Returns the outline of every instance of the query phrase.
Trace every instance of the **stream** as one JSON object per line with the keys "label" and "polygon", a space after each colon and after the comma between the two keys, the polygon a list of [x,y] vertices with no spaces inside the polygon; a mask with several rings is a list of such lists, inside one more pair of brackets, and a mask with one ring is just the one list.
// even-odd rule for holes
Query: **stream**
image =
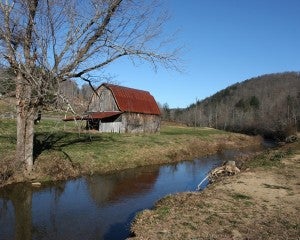
{"label": "stream", "polygon": [[153,207],[155,202],[167,195],[185,191],[195,191],[199,183],[207,174],[213,168],[220,165],[223,161],[230,160],[244,152],[242,151],[228,150],[221,153],[193,160],[159,166],[149,166],[122,171],[111,174],[90,176],[62,182],[57,182],[37,188],[27,184],[16,184],[0,189],[0,240],[20,239],[24,240],[35,239],[115,239],[126,239],[130,234],[130,224],[138,212]]}

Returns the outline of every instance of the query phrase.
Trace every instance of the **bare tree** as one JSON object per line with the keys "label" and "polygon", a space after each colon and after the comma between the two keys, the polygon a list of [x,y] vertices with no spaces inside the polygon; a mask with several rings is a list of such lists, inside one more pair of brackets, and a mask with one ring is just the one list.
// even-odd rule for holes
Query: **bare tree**
{"label": "bare tree", "polygon": [[90,77],[94,71],[101,69],[120,58],[127,57],[132,61],[147,61],[155,68],[160,65],[169,68],[177,68],[176,50],[172,51],[166,49],[170,40],[162,37],[163,27],[167,19],[167,15],[158,1],[119,0],[7,0],[0,2],[0,17],[1,21],[0,32],[0,59],[3,65],[12,69],[15,75],[17,118],[17,136],[16,159],[29,173],[33,166],[33,151],[34,119],[41,106],[52,103],[53,99],[61,97],[60,87],[62,82],[68,79],[81,79],[90,83]]}

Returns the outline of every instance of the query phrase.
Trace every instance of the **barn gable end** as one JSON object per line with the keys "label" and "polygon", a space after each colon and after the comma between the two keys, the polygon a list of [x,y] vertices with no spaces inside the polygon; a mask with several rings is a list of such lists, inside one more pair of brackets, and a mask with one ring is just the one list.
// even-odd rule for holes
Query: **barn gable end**
{"label": "barn gable end", "polygon": [[88,108],[88,112],[96,112],[119,111],[119,109],[117,105],[114,97],[110,89],[108,89],[105,85],[101,85],[97,90],[97,94],[94,93],[89,104]]}

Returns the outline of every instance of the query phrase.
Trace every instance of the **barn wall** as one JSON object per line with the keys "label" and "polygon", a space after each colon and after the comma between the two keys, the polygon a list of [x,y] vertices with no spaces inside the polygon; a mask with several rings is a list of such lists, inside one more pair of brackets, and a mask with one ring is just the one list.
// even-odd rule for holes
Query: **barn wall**
{"label": "barn wall", "polygon": [[93,94],[89,107],[88,111],[90,112],[94,112],[113,111],[119,111],[119,110],[116,103],[114,98],[112,92],[104,86],[101,86],[97,91],[97,92],[99,96],[98,96],[95,94]]}
{"label": "barn wall", "polygon": [[104,119],[99,122],[99,131],[102,132],[108,132],[121,133],[125,133],[125,128],[124,124],[122,120],[122,115],[121,115],[116,118],[114,115],[113,117]]}
{"label": "barn wall", "polygon": [[114,120],[108,121],[100,121],[99,126],[99,130],[100,132],[129,133],[154,133],[159,131],[160,129],[160,117],[156,115],[149,115],[138,113],[123,113],[119,118]]}
{"label": "barn wall", "polygon": [[125,129],[122,123],[123,122],[108,122],[104,123],[100,123],[99,126],[99,131],[102,132],[107,132],[120,133],[124,133],[125,131]]}
{"label": "barn wall", "polygon": [[141,132],[150,133],[154,133],[159,131],[160,129],[160,117],[156,115],[150,115],[138,113],[124,113],[122,119],[123,124],[125,127],[125,132],[132,133],[143,133]]}

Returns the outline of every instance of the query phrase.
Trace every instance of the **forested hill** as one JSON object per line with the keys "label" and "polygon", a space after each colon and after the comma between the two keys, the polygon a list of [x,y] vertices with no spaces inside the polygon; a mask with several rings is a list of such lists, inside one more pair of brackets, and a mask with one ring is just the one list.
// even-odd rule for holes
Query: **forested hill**
{"label": "forested hill", "polygon": [[176,109],[171,111],[171,120],[181,122],[193,126],[206,126],[233,131],[251,133],[255,134],[274,135],[278,137],[284,137],[294,132],[297,128],[300,129],[300,72],[287,72],[283,73],[270,74],[257,77],[232,85],[201,101],[196,102],[185,109]]}

